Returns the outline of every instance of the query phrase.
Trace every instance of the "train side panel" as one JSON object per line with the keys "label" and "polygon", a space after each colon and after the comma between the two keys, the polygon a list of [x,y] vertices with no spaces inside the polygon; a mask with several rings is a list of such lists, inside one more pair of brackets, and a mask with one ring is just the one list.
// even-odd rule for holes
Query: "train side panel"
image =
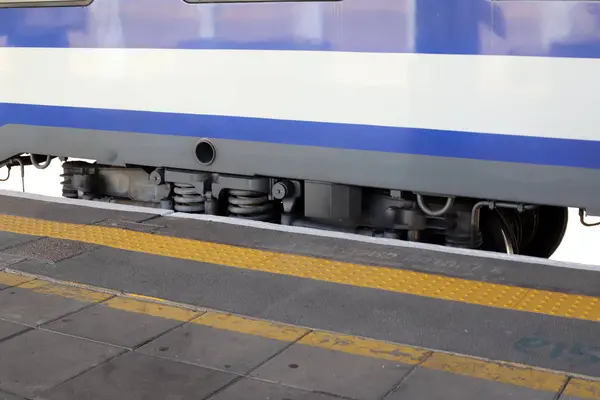
{"label": "train side panel", "polygon": [[[267,176],[525,203],[580,207],[600,212],[600,140],[599,127],[600,81],[597,72],[600,65],[600,4],[586,2],[451,0],[353,0],[317,2],[188,4],[180,0],[96,0],[88,7],[0,9],[0,160],[25,152],[89,158],[110,165],[140,165],[232,174]],[[196,146],[202,139],[210,141],[214,154],[203,161]]]}

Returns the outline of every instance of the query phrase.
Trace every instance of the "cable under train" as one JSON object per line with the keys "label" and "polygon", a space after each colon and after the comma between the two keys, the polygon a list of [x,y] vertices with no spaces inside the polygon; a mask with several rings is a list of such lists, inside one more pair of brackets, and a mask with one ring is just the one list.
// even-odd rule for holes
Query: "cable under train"
{"label": "cable under train", "polygon": [[338,0],[334,1],[132,0],[0,0],[0,165],[9,168],[32,164],[43,169],[54,157],[63,161],[63,196],[74,198],[126,201],[192,213],[203,213],[508,253],[550,257],[565,236],[568,206],[590,215],[600,215],[600,2],[539,0]]}

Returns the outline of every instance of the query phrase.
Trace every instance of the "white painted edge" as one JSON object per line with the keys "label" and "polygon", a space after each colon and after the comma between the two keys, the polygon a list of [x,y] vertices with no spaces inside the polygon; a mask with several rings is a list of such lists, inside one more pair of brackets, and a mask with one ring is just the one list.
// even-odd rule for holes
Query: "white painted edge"
{"label": "white painted edge", "polygon": [[168,216],[170,217],[228,224],[268,230],[330,238],[383,245],[396,247],[407,248],[470,256],[508,261],[518,263],[525,263],[572,269],[598,271],[598,266],[578,263],[544,259],[520,255],[511,255],[500,253],[496,253],[479,250],[455,248],[425,243],[414,242],[385,238],[378,238],[342,232],[323,230],[312,228],[278,225],[264,222],[217,216],[202,214],[189,214],[176,212]]}
{"label": "white painted edge", "polygon": [[53,203],[92,208],[127,212],[151,214],[163,216],[169,215],[174,213],[174,211],[147,207],[135,206],[123,204],[101,202],[78,199],[73,199],[49,196],[32,193],[26,193],[8,190],[0,189],[0,196],[6,196]]}
{"label": "white painted edge", "polygon": [[264,222],[202,214],[189,214],[153,208],[66,198],[49,196],[31,193],[26,193],[0,189],[0,196],[14,197],[60,204],[137,213],[143,213],[185,219],[219,223],[283,232],[344,240],[406,248],[425,250],[445,253],[508,261],[518,263],[524,263],[580,270],[598,271],[598,266],[585,264],[543,259],[519,255],[510,255],[469,249],[453,248],[437,245],[384,238],[377,238],[354,234],[301,227],[278,225]]}

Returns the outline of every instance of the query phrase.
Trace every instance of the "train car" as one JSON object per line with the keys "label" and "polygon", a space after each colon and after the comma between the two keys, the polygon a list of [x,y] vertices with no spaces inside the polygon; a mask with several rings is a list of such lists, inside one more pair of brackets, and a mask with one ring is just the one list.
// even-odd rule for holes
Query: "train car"
{"label": "train car", "polygon": [[600,215],[600,112],[600,1],[463,0],[339,0],[335,1],[131,0],[0,0],[0,164],[8,168],[31,164],[42,169],[56,157],[63,162],[63,196],[90,199],[119,199],[191,213],[203,213],[493,251],[549,258],[561,242],[567,223],[567,207],[577,207],[591,215]]}

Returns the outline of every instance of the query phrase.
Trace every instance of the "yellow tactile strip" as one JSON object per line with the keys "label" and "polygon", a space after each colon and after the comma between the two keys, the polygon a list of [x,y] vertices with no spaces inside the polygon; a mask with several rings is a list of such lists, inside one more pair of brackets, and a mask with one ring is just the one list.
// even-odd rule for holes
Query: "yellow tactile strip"
{"label": "yellow tactile strip", "polygon": [[0,230],[15,233],[64,239],[96,244],[119,249],[215,264],[231,267],[304,278],[334,283],[396,292],[479,305],[594,321],[600,321],[600,300],[594,297],[523,288],[398,269],[362,265],[319,258],[239,247],[102,226],[80,225],[6,215],[0,215]]}
{"label": "yellow tactile strip", "polygon": [[120,310],[206,326],[218,329],[253,335],[339,352],[361,356],[394,361],[434,370],[443,371],[459,375],[539,390],[557,393],[567,384],[563,394],[586,399],[600,399],[600,381],[571,376],[524,365],[482,359],[382,341],[282,324],[269,321],[244,317],[221,312],[196,309],[190,306],[177,305],[165,300],[75,284],[70,282],[50,281],[40,278],[23,276],[11,273],[0,272],[0,284],[11,286],[57,296],[64,296]]}

